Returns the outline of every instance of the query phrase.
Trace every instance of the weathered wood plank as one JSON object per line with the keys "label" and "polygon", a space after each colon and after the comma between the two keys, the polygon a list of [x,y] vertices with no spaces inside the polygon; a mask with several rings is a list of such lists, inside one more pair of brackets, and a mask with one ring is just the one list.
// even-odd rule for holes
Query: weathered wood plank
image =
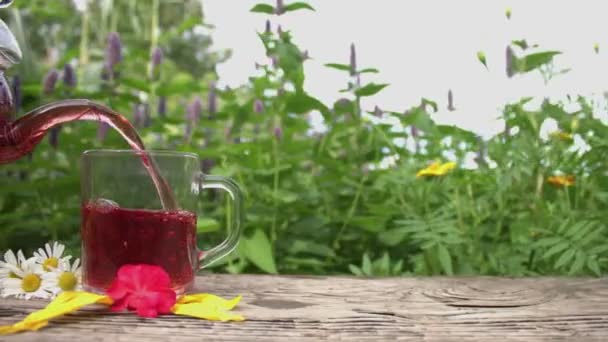
{"label": "weathered wood plank", "polygon": [[[36,333],[26,333],[3,338],[12,341],[89,341],[143,341],[156,340],[173,341],[232,340],[315,340],[326,339],[363,340],[460,341],[466,340],[533,341],[549,340],[608,341],[608,279],[531,278],[519,279],[476,277],[468,278],[404,278],[370,279],[338,277],[320,277],[229,275],[205,275],[197,279],[196,292],[210,292],[224,296],[243,295],[243,301],[237,310],[246,316],[247,321],[236,323],[215,323],[169,315],[158,319],[141,319],[131,314],[114,314],[90,308],[53,322],[50,327]],[[45,305],[42,301],[23,301],[11,299],[0,299],[0,325],[17,321],[30,312]]]}

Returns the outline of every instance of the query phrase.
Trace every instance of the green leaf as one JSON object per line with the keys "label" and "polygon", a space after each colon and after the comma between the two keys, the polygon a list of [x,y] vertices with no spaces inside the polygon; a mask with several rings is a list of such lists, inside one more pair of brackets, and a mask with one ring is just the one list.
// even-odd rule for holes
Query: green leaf
{"label": "green leaf", "polygon": [[295,202],[299,197],[297,193],[291,192],[287,190],[279,189],[277,189],[277,191],[273,193],[273,198],[274,198],[286,204],[289,204]]}
{"label": "green leaf", "polygon": [[291,246],[289,250],[291,254],[301,254],[299,253],[307,254],[311,254],[323,257],[335,257],[335,253],[333,249],[325,245],[311,241],[299,240],[295,240]]}
{"label": "green leaf", "polygon": [[370,259],[367,253],[366,252],[363,256],[362,265],[361,270],[362,268],[362,272],[367,276],[371,276],[373,275],[372,264]]}
{"label": "green leaf", "polygon": [[561,54],[561,52],[557,51],[546,51],[544,52],[534,53],[525,56],[518,60],[518,71],[523,72],[528,72],[536,69],[552,61],[554,56]]}
{"label": "green leaf", "polygon": [[403,264],[403,260],[399,260],[398,262],[393,265],[392,271],[392,275],[397,275],[401,273],[402,271]]}
{"label": "green leaf", "polygon": [[357,266],[350,264],[349,267],[350,272],[357,276],[362,276],[364,275],[360,268]]}
{"label": "green leaf", "polygon": [[247,238],[243,239],[244,245],[244,249],[246,258],[259,268],[267,273],[276,274],[278,273],[272,252],[272,247],[270,242],[265,233],[261,229],[257,229],[251,238]]}
{"label": "green leaf", "polygon": [[544,259],[550,258],[552,256],[567,249],[570,246],[568,242],[564,241],[553,246],[553,247],[546,251],[542,257]]}
{"label": "green leaf", "polygon": [[589,254],[598,254],[600,255],[608,251],[608,243],[607,245],[603,245],[594,247],[589,251]]}
{"label": "green leaf", "polygon": [[374,233],[379,233],[385,229],[386,217],[378,216],[356,216],[351,219],[351,225],[360,227],[367,231]]}
{"label": "green leaf", "polygon": [[477,54],[477,59],[483,64],[486,69],[488,69],[486,57],[484,52],[482,51],[478,51]]}
{"label": "green leaf", "polygon": [[382,275],[386,276],[390,275],[390,258],[389,253],[385,252],[380,260],[378,260],[378,269],[380,270],[381,274]]}
{"label": "green leaf", "polygon": [[424,109],[427,106],[431,106],[433,110],[433,112],[437,112],[438,110],[438,106],[436,102],[425,98],[422,98],[421,102]]}
{"label": "green leaf", "polygon": [[380,84],[370,83],[360,88],[355,91],[355,95],[359,97],[363,97],[370,96],[374,95],[379,92],[383,89],[389,85],[387,84]]}
{"label": "green leaf", "polygon": [[126,86],[130,88],[146,92],[149,92],[150,88],[150,84],[148,81],[141,78],[130,78],[125,77],[121,78],[121,84]]}
{"label": "green leaf", "polygon": [[213,218],[209,218],[199,217],[197,220],[197,233],[204,233],[208,232],[217,231],[219,228],[219,222]]}
{"label": "green leaf", "polygon": [[601,276],[601,272],[599,264],[596,258],[589,258],[587,261],[587,266],[597,277]]}
{"label": "green leaf", "polygon": [[569,271],[569,275],[573,275],[581,271],[583,268],[585,264],[586,258],[585,254],[580,251],[576,253],[576,257],[574,262],[571,266],[570,270]]}
{"label": "green leaf", "polygon": [[512,44],[517,46],[523,50],[525,50],[529,47],[527,41],[524,39],[520,39],[522,40],[514,40],[513,39]]}
{"label": "green leaf", "polygon": [[325,66],[331,68],[344,71],[350,71],[350,66],[345,64],[331,63],[327,63],[329,64],[325,64]]}
{"label": "green leaf", "polygon": [[329,111],[327,107],[321,102],[317,99],[303,92],[297,92],[291,94],[287,96],[286,103],[286,110],[289,112],[299,114],[307,113],[313,110],[317,110],[325,114]]}
{"label": "green leaf", "polygon": [[401,117],[401,121],[404,126],[408,126],[412,125],[416,127],[426,133],[432,133],[436,130],[436,126],[434,122],[428,113],[418,108],[414,108],[414,109],[410,111],[407,115]]}
{"label": "green leaf", "polygon": [[572,249],[568,249],[570,250],[567,250],[559,257],[554,266],[555,269],[558,269],[570,262],[573,257],[574,257],[576,250]]}
{"label": "green leaf", "polygon": [[284,6],[284,8],[285,12],[289,12],[294,11],[305,9],[313,11],[315,11],[315,9],[310,5],[306,3],[302,2],[297,2]]}
{"label": "green leaf", "polygon": [[250,12],[258,13],[273,14],[274,14],[275,10],[276,9],[272,6],[267,4],[256,4],[251,10],[250,8]]}
{"label": "green leaf", "polygon": [[442,244],[438,244],[437,246],[438,250],[438,257],[442,268],[447,275],[451,275],[453,274],[452,263],[451,257],[449,252],[446,247]]}
{"label": "green leaf", "polygon": [[379,73],[379,70],[375,68],[365,68],[365,69],[357,71],[359,74],[370,73]]}
{"label": "green leaf", "polygon": [[378,235],[378,240],[385,245],[391,247],[395,246],[399,244],[404,240],[408,233],[408,231],[403,229],[393,229],[386,231],[380,232]]}

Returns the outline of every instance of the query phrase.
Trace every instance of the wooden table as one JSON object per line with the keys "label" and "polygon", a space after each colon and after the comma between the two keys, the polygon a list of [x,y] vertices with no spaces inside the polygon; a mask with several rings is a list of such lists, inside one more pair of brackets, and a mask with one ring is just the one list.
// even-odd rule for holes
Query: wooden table
{"label": "wooden table", "polygon": [[[205,275],[197,279],[196,291],[213,293],[227,297],[242,294],[243,300],[236,310],[246,316],[246,322],[219,323],[175,316],[166,316],[156,319],[141,319],[130,313],[115,314],[90,308],[52,322],[49,327],[35,333],[31,332],[0,338],[7,341],[189,341],[229,340],[242,341],[289,340],[293,341],[330,339],[383,341],[388,340],[437,341],[537,341],[541,340],[608,341],[608,279],[534,278],[517,279],[480,277],[464,278],[398,278],[370,279],[339,277],[273,276],[241,275]],[[0,298],[0,325],[9,324],[20,320],[28,313],[45,305],[44,301],[28,301]]]}

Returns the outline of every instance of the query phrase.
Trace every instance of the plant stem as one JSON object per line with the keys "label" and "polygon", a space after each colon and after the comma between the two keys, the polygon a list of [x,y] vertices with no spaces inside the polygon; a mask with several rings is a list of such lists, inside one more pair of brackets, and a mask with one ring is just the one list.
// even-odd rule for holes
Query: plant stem
{"label": "plant stem", "polygon": [[360,180],[359,185],[358,183],[357,191],[349,209],[347,216],[344,221],[333,243],[334,248],[337,249],[339,248],[339,242],[344,232],[346,227],[352,218],[353,216],[363,189],[363,185],[367,178],[368,177],[364,175]]}
{"label": "plant stem", "polygon": [[279,177],[279,159],[278,142],[276,137],[272,137],[273,144],[272,142],[274,164],[273,187],[274,214],[273,215],[271,230],[271,241],[273,242],[273,246],[277,238],[277,229],[278,205],[278,201]]}
{"label": "plant stem", "polygon": [[89,60],[89,52],[88,48],[89,36],[89,29],[90,15],[89,10],[87,5],[82,15],[81,33],[79,51],[80,49],[79,64],[79,79],[83,79],[84,69],[84,65],[88,64]]}

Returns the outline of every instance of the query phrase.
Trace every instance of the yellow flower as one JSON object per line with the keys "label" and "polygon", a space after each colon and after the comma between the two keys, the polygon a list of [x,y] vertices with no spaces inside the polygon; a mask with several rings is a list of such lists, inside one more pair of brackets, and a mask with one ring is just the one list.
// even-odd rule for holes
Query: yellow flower
{"label": "yellow flower", "polygon": [[557,176],[552,176],[548,177],[547,182],[556,186],[571,186],[575,184],[575,177],[572,175],[559,175]]}
{"label": "yellow flower", "polygon": [[569,133],[561,131],[557,131],[559,132],[554,132],[550,134],[553,138],[561,140],[567,142],[571,142],[573,139],[573,135]]}
{"label": "yellow flower", "polygon": [[442,176],[448,173],[448,172],[456,167],[456,163],[452,162],[442,163],[438,162],[434,162],[426,168],[425,168],[417,172],[416,177],[431,176]]}

